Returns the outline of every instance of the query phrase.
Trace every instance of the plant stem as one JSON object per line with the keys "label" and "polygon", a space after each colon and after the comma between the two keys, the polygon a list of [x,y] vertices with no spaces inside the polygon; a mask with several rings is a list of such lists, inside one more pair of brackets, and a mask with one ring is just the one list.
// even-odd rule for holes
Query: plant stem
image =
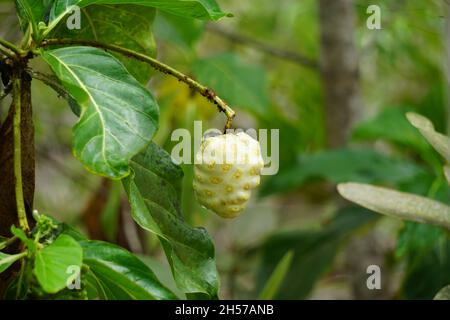
{"label": "plant stem", "polygon": [[7,59],[5,58],[9,58],[13,59],[15,57],[14,54],[0,46],[0,52],[2,55],[0,56],[2,60]]}
{"label": "plant stem", "polygon": [[15,53],[15,54],[19,56],[23,56],[25,53],[26,52],[20,49],[20,48],[13,44],[1,38],[0,39],[0,45],[1,45],[6,48],[10,50]]}
{"label": "plant stem", "polygon": [[0,243],[0,250],[1,250],[9,246],[19,239],[17,236],[12,236],[14,237],[9,238],[3,242]]}
{"label": "plant stem", "polygon": [[16,75],[13,79],[13,89],[14,113],[13,123],[14,139],[14,164],[15,186],[15,191],[17,212],[20,226],[23,230],[27,232],[29,231],[29,227],[26,215],[23,192],[21,156],[21,83],[20,76]]}
{"label": "plant stem", "polygon": [[226,129],[231,128],[232,120],[235,116],[235,112],[212,90],[179,71],[165,64],[158,60],[146,55],[115,45],[102,43],[94,41],[69,39],[48,39],[43,41],[40,45],[41,47],[53,45],[81,45],[95,47],[116,52],[126,56],[149,64],[156,70],[166,74],[168,74],[187,84],[191,88],[199,93],[217,106],[221,112],[224,112],[227,117]]}

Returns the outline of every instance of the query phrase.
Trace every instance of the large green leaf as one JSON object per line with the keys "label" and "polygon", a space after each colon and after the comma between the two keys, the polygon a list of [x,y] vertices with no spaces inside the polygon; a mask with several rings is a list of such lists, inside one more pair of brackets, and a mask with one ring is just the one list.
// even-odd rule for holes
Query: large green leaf
{"label": "large green leaf", "polygon": [[34,273],[37,279],[44,290],[49,293],[55,293],[66,287],[70,274],[70,267],[77,267],[81,268],[83,252],[81,247],[78,242],[68,235],[62,234],[51,244],[36,252],[35,260]]}
{"label": "large green leaf", "polygon": [[336,183],[351,181],[364,182],[368,183],[383,182],[397,183],[410,180],[415,177],[424,172],[421,168],[412,163],[397,159],[390,158],[383,155],[370,149],[341,149],[337,150],[329,150],[320,152],[313,154],[306,154],[301,156],[295,165],[281,170],[279,174],[270,178],[264,185],[259,194],[264,196],[276,193],[289,191],[302,186],[309,182],[322,179]]}
{"label": "large green leaf", "polygon": [[[117,45],[150,56],[154,56],[156,52],[156,45],[153,37],[152,26],[155,15],[155,9],[146,7],[131,5],[122,5],[118,6],[108,5],[94,5],[81,9],[81,29],[70,30],[64,24],[60,24],[51,37],[58,38],[72,38],[82,40],[93,40],[105,43]],[[152,70],[148,64],[131,59],[120,54],[114,54],[115,57],[122,62],[130,73],[141,83],[146,83],[150,78]]]}
{"label": "large green leaf", "polygon": [[109,243],[98,241],[81,241],[80,243],[83,248],[83,263],[89,267],[89,271],[86,275],[87,281],[89,285],[95,287],[99,298],[115,300],[132,299],[140,300],[145,299],[176,299],[177,297],[160,283],[152,271],[141,261],[135,256],[124,249]]}
{"label": "large green leaf", "polygon": [[129,160],[143,149],[150,141],[157,127],[159,111],[157,104],[152,95],[131,76],[122,64],[109,54],[99,49],[87,47],[68,47],[44,52],[43,57],[51,67],[64,86],[82,109],[80,119],[74,128],[73,150],[76,157],[92,172],[115,179],[121,178],[129,174]]}
{"label": "large green leaf", "polygon": [[322,230],[316,231],[283,231],[276,234],[267,239],[263,244],[261,248],[263,256],[259,274],[259,279],[258,283],[260,288],[264,285],[277,266],[277,262],[289,251],[293,251],[293,258],[286,276],[279,289],[275,297],[277,299],[303,299],[307,298],[317,280],[327,272],[331,266],[339,250],[353,232],[357,231],[361,227],[376,220],[376,215],[364,209],[355,207],[351,207],[340,210]]}
{"label": "large green leaf", "polygon": [[346,199],[376,212],[390,216],[402,219],[431,224],[444,227],[450,230],[450,207],[440,202],[431,199],[416,195],[397,191],[381,187],[358,183],[344,183],[338,185],[338,191]]}
{"label": "large green leaf", "polygon": [[193,66],[193,71],[199,81],[214,89],[232,106],[245,109],[257,115],[264,116],[269,107],[269,100],[267,94],[267,81],[264,69],[243,62],[235,55],[230,53],[226,53],[196,61]]}
{"label": "large green leaf", "polygon": [[214,246],[205,229],[191,227],[183,219],[180,203],[180,194],[179,189],[183,173],[180,167],[173,163],[169,154],[152,142],[146,151],[134,157],[130,164],[134,173],[122,181],[131,205],[133,218],[141,227],[158,235],[164,248],[178,287],[185,293],[204,293],[213,298],[217,297],[219,281],[214,259]]}
{"label": "large green leaf", "polygon": [[83,8],[93,4],[113,4],[131,4],[152,7],[166,12],[184,17],[197,18],[207,20],[217,20],[227,14],[220,11],[220,9],[215,0],[145,0],[68,0],[64,1],[57,1],[53,6],[50,17],[50,22],[59,22],[64,16],[70,12],[75,5],[81,8]]}
{"label": "large green leaf", "polygon": [[17,254],[12,254],[14,255],[7,254],[0,252],[0,273],[1,273],[11,266],[12,264],[20,259],[26,255],[26,252],[24,252]]}

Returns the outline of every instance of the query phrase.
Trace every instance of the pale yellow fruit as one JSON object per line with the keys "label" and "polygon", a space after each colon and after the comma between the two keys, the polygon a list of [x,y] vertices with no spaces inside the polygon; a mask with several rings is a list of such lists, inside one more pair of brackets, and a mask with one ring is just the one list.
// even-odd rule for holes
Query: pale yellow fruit
{"label": "pale yellow fruit", "polygon": [[259,143],[247,134],[243,132],[236,133],[229,133],[204,139],[196,156],[194,171],[193,187],[200,204],[224,218],[233,218],[241,214],[245,208],[251,195],[251,190],[257,187],[260,183],[260,172],[264,165]]}

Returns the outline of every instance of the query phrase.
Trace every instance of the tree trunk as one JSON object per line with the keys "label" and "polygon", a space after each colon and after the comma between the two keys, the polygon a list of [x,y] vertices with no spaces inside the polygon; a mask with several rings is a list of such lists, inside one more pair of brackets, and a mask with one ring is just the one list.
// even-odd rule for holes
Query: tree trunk
{"label": "tree trunk", "polygon": [[358,56],[354,40],[355,22],[354,24],[355,16],[352,0],[319,0],[319,9],[321,33],[321,59],[320,61],[324,92],[325,104],[325,112],[327,131],[327,142],[329,147],[334,148],[340,147],[346,143],[352,121],[352,116],[356,110],[360,108],[361,101],[360,94],[359,77]]}
{"label": "tree trunk", "polygon": [[[11,236],[10,229],[11,225],[18,225],[18,221],[15,192],[14,161],[13,163],[14,153],[13,120],[15,109],[14,104],[12,104],[7,117],[0,128],[0,235],[7,237]],[[21,145],[23,190],[25,205],[28,217],[31,218],[33,207],[33,203],[35,180],[34,130],[32,115],[31,96],[31,79],[27,73],[23,72],[21,76]],[[11,268],[0,274],[0,297],[2,297],[10,277],[15,268]],[[13,252],[19,248],[8,248],[9,252]],[[29,219],[30,227],[33,226],[32,219]]]}

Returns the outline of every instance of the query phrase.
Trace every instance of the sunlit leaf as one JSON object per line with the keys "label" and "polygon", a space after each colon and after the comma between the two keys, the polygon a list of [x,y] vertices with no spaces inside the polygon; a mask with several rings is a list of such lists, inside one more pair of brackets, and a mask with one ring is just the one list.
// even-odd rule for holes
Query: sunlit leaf
{"label": "sunlit leaf", "polygon": [[82,109],[80,119],[74,128],[73,149],[74,155],[91,171],[100,175],[118,179],[129,174],[129,160],[149,143],[157,127],[159,112],[157,104],[152,95],[129,74],[122,64],[109,54],[99,49],[87,47],[68,47],[44,52],[43,57],[51,67],[64,86],[78,103]]}
{"label": "sunlit leaf", "polygon": [[65,288],[71,275],[70,268],[81,268],[83,252],[81,246],[70,236],[63,234],[58,237],[54,242],[40,250],[37,250],[35,260],[34,273],[39,283],[46,292],[51,293],[55,293],[64,288]]}

